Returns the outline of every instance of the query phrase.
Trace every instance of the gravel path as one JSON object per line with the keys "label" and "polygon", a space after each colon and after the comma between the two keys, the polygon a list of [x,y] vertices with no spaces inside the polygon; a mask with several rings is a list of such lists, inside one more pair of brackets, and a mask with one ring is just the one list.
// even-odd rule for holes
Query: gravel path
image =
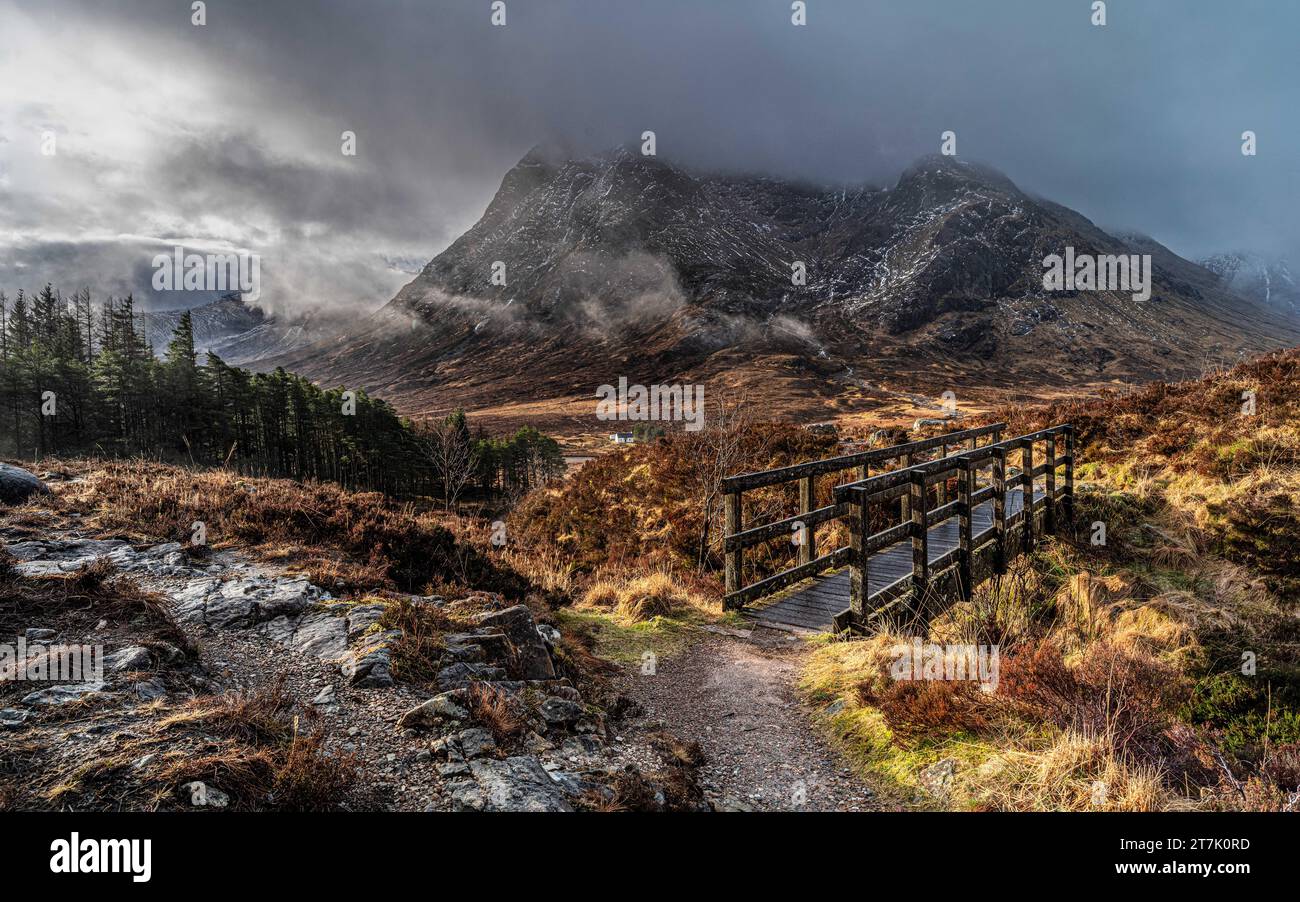
{"label": "gravel path", "polygon": [[797,697],[794,686],[808,649],[805,643],[787,633],[759,628],[746,638],[701,631],[697,640],[681,653],[658,661],[654,675],[644,675],[634,667],[619,680],[623,692],[644,706],[646,729],[660,727],[685,740],[698,740],[708,759],[700,774],[707,795],[719,809],[850,811],[879,809],[873,792],[822,739],[811,719],[811,712]]}

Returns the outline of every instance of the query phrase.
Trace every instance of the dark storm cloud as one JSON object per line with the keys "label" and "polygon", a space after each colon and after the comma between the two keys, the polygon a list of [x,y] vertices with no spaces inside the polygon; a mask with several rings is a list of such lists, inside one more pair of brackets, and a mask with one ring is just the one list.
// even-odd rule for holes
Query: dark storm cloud
{"label": "dark storm cloud", "polygon": [[[1110,0],[1106,27],[1093,27],[1086,0],[895,0],[808,0],[808,26],[793,27],[787,0],[507,0],[507,26],[491,26],[489,2],[274,2],[208,0],[206,27],[191,26],[188,3],[23,1],[7,7],[49,33],[48,57],[64,61],[41,78],[76,79],[61,31],[75,26],[155,73],[158,89],[196,79],[189,119],[139,158],[99,151],[77,190],[104,221],[97,231],[204,236],[265,249],[281,290],[310,303],[377,303],[395,276],[385,259],[428,259],[477,218],[507,169],[534,144],[558,145],[580,154],[635,141],[646,128],[657,132],[659,154],[701,168],[768,172],[812,181],[889,183],[912,159],[937,150],[942,131],[956,131],[959,156],[989,162],[1028,190],[1073,207],[1105,227],[1143,231],[1190,257],[1233,248],[1295,254],[1300,126],[1295,117],[1300,68],[1293,46],[1300,9],[1264,0]],[[42,230],[76,241],[76,202],[51,183],[27,191]],[[23,192],[16,170],[0,188],[0,214],[29,228],[33,214],[10,217],[5,207]],[[145,229],[111,219],[112,198],[129,198]],[[0,93],[18,111],[2,121],[33,123],[38,105]],[[167,109],[138,113],[140,96],[120,96],[121,115],[166,119]],[[41,98],[39,118],[75,131],[57,103]],[[359,136],[356,158],[339,155],[339,134],[347,128]],[[1241,156],[1240,134],[1249,128],[1259,135],[1259,156]],[[331,260],[350,268],[345,279],[329,279]],[[220,106],[223,116],[203,122],[203,110]],[[383,289],[364,287],[371,271]],[[311,276],[311,291],[293,289]]]}

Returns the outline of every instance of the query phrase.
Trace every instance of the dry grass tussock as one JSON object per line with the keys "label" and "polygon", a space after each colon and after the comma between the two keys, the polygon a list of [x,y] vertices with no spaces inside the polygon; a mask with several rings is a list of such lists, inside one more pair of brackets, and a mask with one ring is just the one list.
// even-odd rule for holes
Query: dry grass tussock
{"label": "dry grass tussock", "polygon": [[318,729],[304,730],[300,717],[291,715],[292,701],[280,685],[248,693],[232,693],[212,699],[197,698],[179,712],[160,721],[157,729],[164,732],[181,730],[219,738],[216,746],[195,757],[165,756],[156,776],[161,786],[175,786],[199,780],[219,787],[232,796],[233,807],[260,810],[321,811],[334,809],[356,782],[358,766],[354,756],[326,751],[324,734]]}
{"label": "dry grass tussock", "polygon": [[694,611],[709,614],[719,614],[721,609],[717,602],[685,585],[669,572],[660,570],[646,574],[618,577],[599,577],[593,580],[581,597],[580,606],[608,611],[621,620],[632,623],[641,622],[657,617],[679,617]]}
{"label": "dry grass tussock", "polygon": [[[714,571],[722,565],[721,502],[716,486],[721,475],[767,468],[825,456],[833,451],[833,440],[787,425],[738,423],[733,431],[707,428],[699,432],[674,432],[661,439],[597,457],[569,479],[527,496],[509,519],[511,534],[532,552],[558,552],[566,570],[588,575],[601,568],[632,569],[664,569],[680,572]],[[766,509],[793,504],[795,499],[774,491],[746,495],[749,523]],[[765,554],[788,556],[790,548],[752,549],[751,565],[762,569]]]}

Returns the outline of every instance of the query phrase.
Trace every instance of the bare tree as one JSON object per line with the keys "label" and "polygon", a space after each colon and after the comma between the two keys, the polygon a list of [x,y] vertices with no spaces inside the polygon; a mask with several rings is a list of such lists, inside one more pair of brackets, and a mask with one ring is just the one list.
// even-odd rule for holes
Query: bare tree
{"label": "bare tree", "polygon": [[752,408],[736,394],[714,394],[707,408],[704,428],[695,435],[695,452],[692,456],[692,475],[701,497],[704,514],[697,554],[697,571],[705,568],[711,543],[715,540],[714,522],[722,513],[722,479],[743,469],[746,458],[763,450],[750,447],[749,434],[754,421]]}
{"label": "bare tree", "polygon": [[417,439],[422,450],[433,466],[436,478],[441,485],[445,507],[449,512],[456,509],[459,496],[472,479],[477,469],[478,460],[471,439],[462,424],[450,418],[443,420],[430,420],[421,423],[416,431]]}

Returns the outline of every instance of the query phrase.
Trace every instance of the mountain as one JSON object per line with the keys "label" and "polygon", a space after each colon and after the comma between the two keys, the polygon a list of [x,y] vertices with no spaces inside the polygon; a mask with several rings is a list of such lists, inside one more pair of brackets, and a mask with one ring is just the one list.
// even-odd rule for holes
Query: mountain
{"label": "mountain", "polygon": [[1212,256],[1202,261],[1202,265],[1219,277],[1221,284],[1227,289],[1277,309],[1291,316],[1300,317],[1300,285],[1286,260],[1265,257],[1250,253],[1225,253]]}
{"label": "mountain", "polygon": [[[202,352],[225,339],[247,331],[263,323],[267,317],[260,308],[246,304],[236,292],[210,302],[189,309],[196,346]],[[148,311],[137,314],[143,323],[144,336],[157,355],[163,355],[185,309],[159,311]]]}
{"label": "mountain", "polygon": [[[259,308],[245,303],[238,294],[229,294],[211,302],[190,309],[196,348],[200,353],[213,352],[231,365],[248,365],[257,370],[259,360],[296,351],[334,335],[340,326],[332,318],[322,315],[306,315],[291,319],[269,315]],[[142,312],[143,330],[156,355],[162,357],[184,310]]]}
{"label": "mountain", "polygon": [[305,315],[292,319],[269,316],[251,328],[225,337],[205,349],[217,353],[225,362],[258,371],[266,370],[261,362],[267,359],[295,352],[327,339],[338,331],[338,326],[330,319]]}
{"label": "mountain", "polygon": [[[384,309],[344,338],[270,360],[330,382],[364,385],[410,410],[524,408],[536,402],[569,400],[577,416],[592,420],[589,400],[603,383],[696,381],[777,409],[800,412],[869,402],[885,389],[932,392],[958,386],[998,386],[1011,389],[1188,375],[1201,372],[1207,359],[1229,359],[1300,339],[1300,333],[1269,308],[1227,290],[1214,274],[1145,237],[1110,235],[1073,210],[1025,193],[995,169],[936,156],[919,160],[891,187],[824,187],[754,176],[701,174],[622,150],[590,160],[553,160],[534,150],[509,172],[480,220],[420,272]],[[1078,254],[1151,253],[1154,275],[1150,299],[1134,301],[1131,291],[1044,291],[1044,258],[1070,247]],[[792,285],[792,263],[806,264],[806,285]]]}

